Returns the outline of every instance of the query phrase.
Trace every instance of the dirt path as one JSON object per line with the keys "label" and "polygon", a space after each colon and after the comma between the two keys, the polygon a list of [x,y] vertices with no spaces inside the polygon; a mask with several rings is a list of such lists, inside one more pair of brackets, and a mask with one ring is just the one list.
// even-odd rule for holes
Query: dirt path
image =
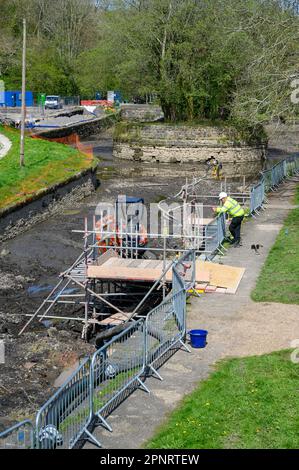
{"label": "dirt path", "polygon": [[[259,273],[282,225],[283,221],[292,205],[291,195],[299,182],[299,178],[282,185],[279,191],[271,195],[267,210],[256,219],[252,219],[243,226],[243,247],[236,249],[230,249],[222,261],[226,264],[247,267],[246,272],[236,295],[207,294],[199,298],[194,298],[188,309],[188,329],[203,328],[209,330],[208,347],[203,350],[192,350],[190,354],[180,351],[169,360],[159,371],[163,377],[163,382],[153,378],[146,381],[151,392],[150,396],[138,390],[122,404],[108,419],[109,423],[113,428],[113,435],[99,427],[95,432],[96,437],[100,440],[105,448],[131,449],[140,447],[148,440],[170,411],[174,409],[182,398],[193,390],[200,380],[207,378],[218,361],[222,358],[262,354],[277,350],[290,348],[292,341],[299,338],[299,307],[295,305],[286,305],[267,303],[255,304],[250,298],[250,294],[255,285]],[[260,255],[256,255],[251,249],[253,242],[264,245]],[[87,448],[92,446],[86,443]]]}

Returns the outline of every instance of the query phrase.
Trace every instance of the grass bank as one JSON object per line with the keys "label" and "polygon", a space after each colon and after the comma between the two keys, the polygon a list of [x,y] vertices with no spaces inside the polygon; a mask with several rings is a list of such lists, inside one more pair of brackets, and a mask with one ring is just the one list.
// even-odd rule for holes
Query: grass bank
{"label": "grass bank", "polygon": [[8,154],[0,160],[0,210],[8,206],[28,200],[37,192],[43,189],[59,183],[66,181],[81,171],[92,167],[95,163],[92,157],[79,152],[79,151],[66,145],[28,137],[25,140],[25,167],[20,168],[19,161],[20,132],[16,130],[0,126],[0,132],[11,140],[12,146]]}
{"label": "grass bank", "polygon": [[282,448],[293,449],[299,447],[299,422],[297,414],[299,403],[298,387],[299,371],[299,365],[291,362],[290,357],[290,352],[285,351],[262,356],[228,360],[220,363],[216,372],[190,395],[184,399],[179,408],[175,410],[146,447],[156,449],[211,449],[240,448],[246,449],[261,448],[272,449]]}
{"label": "grass bank", "polygon": [[[252,293],[252,300],[259,302],[263,302],[267,301],[274,302],[278,302],[288,304],[299,304],[299,208],[291,211],[284,223],[284,225],[276,241],[269,254],[265,264],[257,281],[256,287]],[[299,188],[298,186],[295,199],[295,204],[299,206]]]}

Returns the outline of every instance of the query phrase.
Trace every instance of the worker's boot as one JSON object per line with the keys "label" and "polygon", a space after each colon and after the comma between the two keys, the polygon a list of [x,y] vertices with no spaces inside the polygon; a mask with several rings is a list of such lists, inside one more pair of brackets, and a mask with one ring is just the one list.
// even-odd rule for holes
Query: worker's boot
{"label": "worker's boot", "polygon": [[233,248],[237,248],[242,246],[242,244],[240,240],[239,240],[235,242],[233,246],[235,247]]}

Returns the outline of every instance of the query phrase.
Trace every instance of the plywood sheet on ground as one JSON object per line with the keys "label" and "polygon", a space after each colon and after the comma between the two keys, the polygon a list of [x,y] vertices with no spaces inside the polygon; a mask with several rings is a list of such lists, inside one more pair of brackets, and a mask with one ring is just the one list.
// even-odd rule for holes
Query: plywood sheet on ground
{"label": "plywood sheet on ground", "polygon": [[230,293],[235,293],[237,290],[240,283],[245,272],[245,268],[235,267],[208,262],[196,261],[196,270],[198,274],[202,271],[208,271],[210,276],[210,285],[216,286],[220,288],[225,288],[230,290]]}

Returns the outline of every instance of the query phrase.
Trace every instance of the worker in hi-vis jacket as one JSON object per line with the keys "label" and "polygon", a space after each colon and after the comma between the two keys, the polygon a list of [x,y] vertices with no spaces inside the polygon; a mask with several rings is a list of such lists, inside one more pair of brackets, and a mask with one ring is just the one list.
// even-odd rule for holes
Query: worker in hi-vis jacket
{"label": "worker in hi-vis jacket", "polygon": [[232,220],[229,229],[233,237],[229,242],[235,246],[233,247],[239,247],[241,240],[241,225],[245,214],[243,209],[237,201],[230,197],[224,192],[220,192],[219,199],[222,203],[222,206],[213,208],[214,212],[218,215],[222,213],[228,213]]}

